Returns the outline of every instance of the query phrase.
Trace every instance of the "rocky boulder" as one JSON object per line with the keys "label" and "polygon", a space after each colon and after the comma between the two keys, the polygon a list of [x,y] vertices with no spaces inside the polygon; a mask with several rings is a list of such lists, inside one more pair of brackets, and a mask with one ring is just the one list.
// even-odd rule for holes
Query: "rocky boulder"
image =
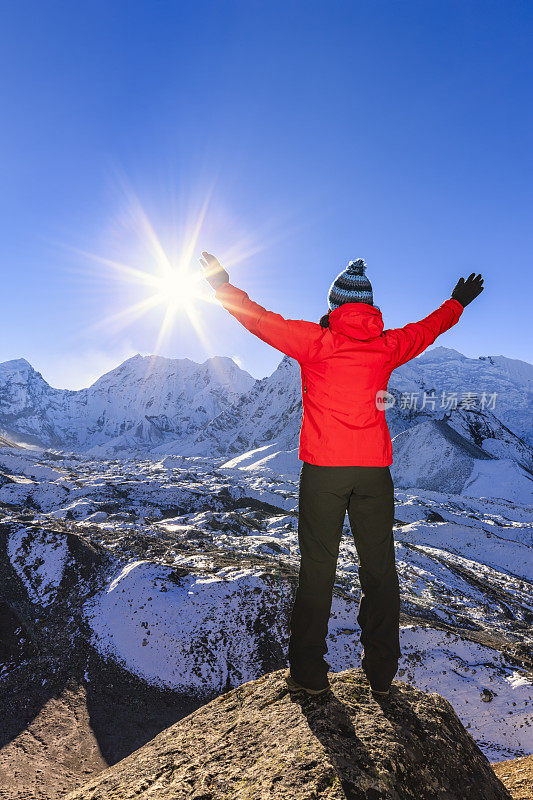
{"label": "rocky boulder", "polygon": [[150,798],[181,800],[265,800],[364,800],[510,800],[510,796],[448,702],[437,693],[426,693],[396,680],[391,698],[378,701],[371,696],[365,677],[359,668],[330,675],[333,692],[317,698],[288,694],[283,677],[285,670],[278,670],[221,695],[161,733],[144,746],[67,796],[67,800],[122,800]]}

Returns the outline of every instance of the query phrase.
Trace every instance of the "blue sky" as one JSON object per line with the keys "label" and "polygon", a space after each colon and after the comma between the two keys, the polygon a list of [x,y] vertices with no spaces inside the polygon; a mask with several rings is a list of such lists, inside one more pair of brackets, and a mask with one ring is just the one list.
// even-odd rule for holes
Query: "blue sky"
{"label": "blue sky", "polygon": [[[387,327],[397,327],[425,316],[449,296],[458,277],[478,270],[485,276],[485,291],[440,343],[474,357],[491,354],[531,360],[531,121],[532,111],[530,53],[533,7],[525,2],[470,1],[260,2],[97,2],[88,3],[22,2],[3,6],[0,54],[2,95],[0,239],[2,303],[0,361],[25,356],[55,387],[80,388],[136,352],[152,353],[165,311],[161,305],[127,326],[103,321],[143,298],[144,288],[116,278],[118,273],[82,253],[150,268],[152,256],[132,205],[136,197],[167,253],[179,248],[209,196],[195,257],[204,248],[226,259],[231,281],[258,302],[288,318],[318,320],[327,309],[327,290],[348,260],[363,256]],[[201,299],[195,303],[200,332],[182,310],[159,348],[162,355],[203,361],[211,355],[231,355],[256,378],[272,373],[282,355],[247,332],[219,305]]]}

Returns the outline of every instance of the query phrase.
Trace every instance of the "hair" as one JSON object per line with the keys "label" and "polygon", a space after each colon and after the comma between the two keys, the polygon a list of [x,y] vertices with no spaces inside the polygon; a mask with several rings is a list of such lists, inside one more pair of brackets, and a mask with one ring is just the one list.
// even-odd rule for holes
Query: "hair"
{"label": "hair", "polygon": [[322,316],[319,322],[320,325],[324,328],[329,328],[329,312],[330,314],[329,310],[325,315]]}

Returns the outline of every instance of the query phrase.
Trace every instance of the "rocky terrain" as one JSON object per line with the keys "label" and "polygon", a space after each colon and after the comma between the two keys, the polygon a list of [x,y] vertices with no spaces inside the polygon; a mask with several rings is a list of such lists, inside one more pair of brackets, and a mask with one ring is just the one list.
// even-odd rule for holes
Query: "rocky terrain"
{"label": "rocky terrain", "polygon": [[530,800],[533,783],[533,755],[522,758],[501,762],[492,765],[495,772],[499,778],[504,784],[514,800]]}
{"label": "rocky terrain", "polygon": [[138,751],[67,796],[69,800],[125,800],[154,798],[221,800],[227,798],[298,800],[371,800],[403,800],[444,797],[450,800],[511,800],[508,793],[456,715],[451,705],[436,693],[427,694],[397,681],[391,699],[378,702],[371,697],[362,670],[347,670],[332,676],[332,693],[320,698],[300,698],[286,692],[281,669],[222,695],[162,733]]}

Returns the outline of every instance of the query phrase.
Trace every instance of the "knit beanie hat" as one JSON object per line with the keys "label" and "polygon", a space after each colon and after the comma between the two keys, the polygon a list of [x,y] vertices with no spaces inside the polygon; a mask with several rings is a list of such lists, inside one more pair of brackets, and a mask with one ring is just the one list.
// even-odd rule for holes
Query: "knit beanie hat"
{"label": "knit beanie hat", "polygon": [[373,306],[373,297],[372,286],[365,273],[366,269],[365,261],[361,258],[349,262],[348,266],[337,276],[331,285],[328,294],[328,304],[331,311],[345,303],[366,303]]}

